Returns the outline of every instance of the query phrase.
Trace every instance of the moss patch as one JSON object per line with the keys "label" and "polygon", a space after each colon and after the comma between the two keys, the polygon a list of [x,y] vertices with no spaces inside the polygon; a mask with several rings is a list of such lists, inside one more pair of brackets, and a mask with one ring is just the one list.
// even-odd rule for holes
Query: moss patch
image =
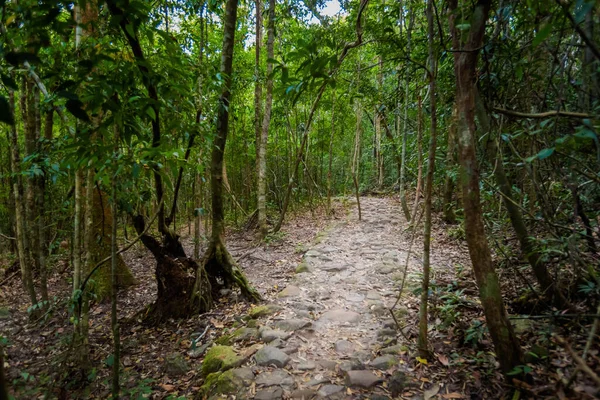
{"label": "moss patch", "polygon": [[208,377],[209,374],[219,371],[224,371],[238,366],[243,362],[243,358],[239,356],[230,346],[215,345],[207,353],[203,361],[201,369],[203,375]]}
{"label": "moss patch", "polygon": [[201,391],[204,395],[229,394],[237,392],[244,384],[243,380],[234,374],[232,369],[224,372],[217,372],[209,374],[201,388]]}
{"label": "moss patch", "polygon": [[308,266],[305,262],[301,262],[296,268],[295,271],[297,274],[307,272],[311,271],[310,270]]}
{"label": "moss patch", "polygon": [[265,304],[267,305],[256,306],[251,309],[249,313],[249,316],[254,319],[262,317],[273,314],[278,311],[282,310],[281,306],[274,304]]}

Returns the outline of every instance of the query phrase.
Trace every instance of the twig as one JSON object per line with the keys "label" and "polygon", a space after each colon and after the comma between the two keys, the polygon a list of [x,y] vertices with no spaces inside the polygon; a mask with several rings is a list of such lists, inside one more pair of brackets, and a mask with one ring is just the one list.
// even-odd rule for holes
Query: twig
{"label": "twig", "polygon": [[584,113],[573,112],[556,110],[539,113],[527,113],[516,111],[495,107],[494,110],[495,111],[505,115],[521,118],[540,119],[551,117],[560,117],[580,119],[593,119],[594,116]]}
{"label": "twig", "polygon": [[16,238],[15,237],[11,237],[3,234],[1,233],[0,232],[0,237],[4,238],[8,240],[16,240]]}
{"label": "twig", "polygon": [[586,363],[571,347],[568,342],[559,336],[555,336],[556,341],[566,349],[571,355],[573,359],[577,363],[578,369],[579,369],[587,374],[590,378],[596,382],[596,384],[600,385],[600,378]]}
{"label": "twig", "polygon": [[3,286],[9,281],[17,275],[20,271],[17,271],[15,272],[6,278],[2,281],[0,283],[0,287]]}

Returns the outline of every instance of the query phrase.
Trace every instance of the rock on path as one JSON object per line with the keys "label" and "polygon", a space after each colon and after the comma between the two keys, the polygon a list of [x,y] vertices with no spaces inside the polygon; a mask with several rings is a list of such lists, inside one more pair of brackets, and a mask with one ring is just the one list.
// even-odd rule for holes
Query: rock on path
{"label": "rock on path", "polygon": [[379,351],[384,347],[396,345],[397,335],[390,322],[388,307],[394,302],[402,265],[406,258],[407,240],[402,233],[403,216],[394,200],[385,198],[361,198],[363,221],[358,221],[355,205],[345,220],[337,223],[320,236],[321,241],[304,253],[302,264],[308,265],[290,278],[288,284],[271,300],[274,313],[258,312],[259,337],[266,345],[255,354],[256,392],[254,399],[302,398],[358,398],[355,393],[363,393],[365,397],[390,398],[391,394],[382,383],[400,368],[397,357],[402,348],[393,346],[388,352]]}

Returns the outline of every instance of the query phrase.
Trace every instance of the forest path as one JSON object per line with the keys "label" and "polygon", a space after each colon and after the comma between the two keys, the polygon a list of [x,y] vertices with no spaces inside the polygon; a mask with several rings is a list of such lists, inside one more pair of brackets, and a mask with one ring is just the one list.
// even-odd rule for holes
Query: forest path
{"label": "forest path", "polygon": [[[297,398],[360,398],[383,399],[397,396],[405,389],[407,377],[400,370],[398,354],[405,352],[406,348],[398,344],[396,327],[388,309],[395,302],[409,244],[410,234],[403,232],[405,222],[400,209],[392,198],[361,198],[362,221],[358,221],[358,214],[355,204],[345,219],[337,223],[318,236],[320,242],[306,251],[294,277],[266,308],[276,312],[257,321],[262,342],[269,343],[256,354],[256,399]],[[418,266],[413,259],[409,264],[409,272]],[[415,286],[408,272],[408,286]],[[284,368],[272,369],[273,364]]]}

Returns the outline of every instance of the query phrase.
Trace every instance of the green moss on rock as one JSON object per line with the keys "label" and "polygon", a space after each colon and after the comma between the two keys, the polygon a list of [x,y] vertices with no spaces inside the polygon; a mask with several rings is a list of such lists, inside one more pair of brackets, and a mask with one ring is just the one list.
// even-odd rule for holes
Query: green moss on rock
{"label": "green moss on rock", "polygon": [[208,377],[209,374],[219,371],[224,371],[239,366],[243,362],[243,358],[236,353],[233,348],[229,346],[214,345],[207,353],[203,361],[201,369],[203,375]]}
{"label": "green moss on rock", "polygon": [[270,315],[275,313],[276,312],[281,310],[282,308],[281,306],[274,304],[265,304],[267,305],[262,305],[253,307],[249,312],[249,316],[254,319]]}
{"label": "green moss on rock", "polygon": [[309,272],[310,270],[308,266],[304,261],[297,266],[295,270],[296,274],[304,273],[305,272]]}

